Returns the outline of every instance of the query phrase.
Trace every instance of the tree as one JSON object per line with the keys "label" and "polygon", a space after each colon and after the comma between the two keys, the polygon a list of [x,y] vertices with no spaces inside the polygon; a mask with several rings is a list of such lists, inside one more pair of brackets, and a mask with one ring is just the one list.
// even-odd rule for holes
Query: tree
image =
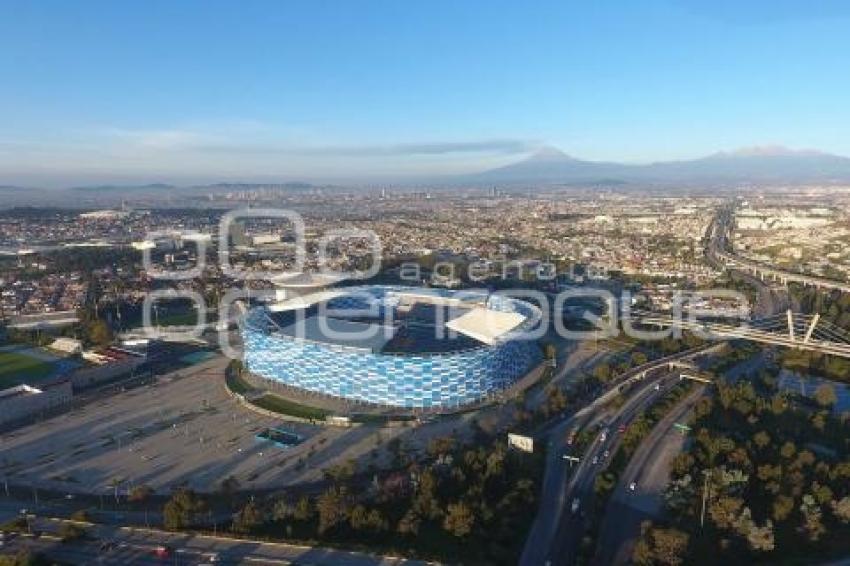
{"label": "tree", "polygon": [[551,387],[549,389],[544,412],[547,415],[558,413],[564,410],[567,406],[567,399],[562,390],[558,387]]}
{"label": "tree", "polygon": [[318,497],[316,504],[319,520],[318,532],[322,534],[343,522],[349,517],[349,499],[343,488],[333,486]]}
{"label": "tree", "polygon": [[421,524],[421,519],[413,509],[409,509],[398,523],[397,530],[400,534],[408,534],[417,535]]}
{"label": "tree", "polygon": [[27,549],[21,549],[18,553],[13,556],[0,556],[0,566],[47,566],[54,563],[39,553],[32,553]]}
{"label": "tree", "polygon": [[231,510],[235,507],[235,497],[240,488],[240,482],[235,476],[231,475],[221,481],[219,487],[219,491],[228,499]]}
{"label": "tree", "polygon": [[232,375],[236,377],[241,377],[244,370],[244,366],[242,360],[232,359],[228,365],[227,371]]}
{"label": "tree", "polygon": [[811,492],[818,504],[823,505],[831,503],[833,499],[833,490],[827,485],[821,484],[815,480],[811,487]]}
{"label": "tree", "polygon": [[352,528],[357,531],[367,531],[375,533],[385,530],[387,526],[386,522],[380,512],[376,509],[368,510],[363,504],[359,504],[352,509],[350,515],[349,522]]}
{"label": "tree", "polygon": [[839,500],[831,503],[833,513],[839,521],[845,524],[850,523],[850,496],[846,496]]}
{"label": "tree", "polygon": [[753,440],[755,444],[759,449],[763,449],[770,444],[771,438],[769,434],[765,431],[759,431],[753,436]]}
{"label": "tree", "polygon": [[748,543],[753,550],[765,552],[772,551],[775,547],[775,535],[773,525],[771,521],[767,520],[764,526],[760,527],[756,525],[752,525],[746,535]]}
{"label": "tree", "polygon": [[358,504],[352,509],[349,520],[351,527],[356,531],[365,530],[368,523],[368,511],[362,504]]}
{"label": "tree", "polygon": [[302,496],[295,505],[292,516],[296,521],[309,521],[314,515],[314,509],[308,497],[306,496]]}
{"label": "tree", "polygon": [[825,383],[815,389],[814,398],[819,405],[826,408],[831,407],[837,402],[837,396],[834,388],[831,384]]}
{"label": "tree", "polygon": [[709,507],[709,514],[712,520],[717,527],[723,529],[729,529],[734,526],[744,506],[743,499],[726,496],[721,496],[712,502]]}
{"label": "tree", "polygon": [[445,519],[442,527],[456,537],[461,538],[465,537],[470,534],[475,522],[475,517],[470,507],[462,502],[451,504],[448,505]]}
{"label": "tree", "polygon": [[112,334],[111,330],[104,320],[100,319],[96,319],[87,323],[85,330],[88,341],[96,345],[103,346],[109,345],[112,341]]}
{"label": "tree", "polygon": [[280,497],[274,501],[271,514],[273,520],[278,521],[282,521],[294,516],[294,507],[286,497]]}
{"label": "tree", "polygon": [[821,536],[827,531],[822,521],[822,512],[813,495],[805,494],[800,509],[804,520],[802,526],[810,541],[815,542],[819,540]]}
{"label": "tree", "polygon": [[670,529],[656,529],[653,533],[653,551],[656,560],[662,564],[667,564],[674,566],[682,563],[686,552],[689,540],[689,536],[683,532],[672,528]]}
{"label": "tree", "polygon": [[772,505],[772,513],[773,519],[777,522],[781,522],[788,518],[788,517],[794,509],[795,503],[794,499],[785,495],[778,495]]}
{"label": "tree", "polygon": [[437,484],[437,479],[431,470],[426,470],[421,474],[417,493],[414,499],[412,508],[416,512],[418,516],[432,520],[438,518],[442,513],[436,496]]}
{"label": "tree", "polygon": [[171,498],[165,505],[163,509],[163,519],[166,528],[173,530],[184,528],[190,525],[193,520],[195,514],[201,512],[205,507],[205,503],[190,489],[181,487],[175,490]]}
{"label": "tree", "polygon": [[612,371],[610,365],[606,362],[604,362],[594,367],[592,374],[595,379],[601,383],[605,383],[611,379],[612,375]]}
{"label": "tree", "polygon": [[145,484],[141,484],[133,487],[128,497],[128,501],[139,503],[144,503],[153,495],[154,491],[151,487]]}
{"label": "tree", "polygon": [[674,528],[665,529],[653,527],[651,522],[647,521],[641,525],[642,535],[635,547],[632,559],[636,564],[645,565],[651,565],[660,564],[672,566],[683,564],[689,542],[689,535]]}
{"label": "tree", "polygon": [[648,359],[646,355],[642,352],[638,351],[631,354],[631,360],[632,366],[639,366],[647,363]]}
{"label": "tree", "polygon": [[263,515],[260,509],[253,501],[249,501],[235,516],[233,522],[233,530],[238,533],[248,533],[263,523]]}
{"label": "tree", "polygon": [[338,486],[346,483],[352,479],[356,471],[356,460],[350,459],[345,462],[323,470],[323,473],[326,479],[331,481]]}
{"label": "tree", "polygon": [[66,522],[61,525],[59,531],[59,535],[63,543],[64,542],[71,542],[85,537],[87,533],[83,527],[75,524]]}
{"label": "tree", "polygon": [[456,442],[454,438],[450,436],[440,436],[432,439],[429,443],[427,449],[428,454],[433,458],[448,454],[455,450],[456,446]]}
{"label": "tree", "polygon": [[596,477],[594,481],[594,491],[596,494],[601,496],[611,492],[614,488],[616,484],[616,478],[611,472],[604,472]]}

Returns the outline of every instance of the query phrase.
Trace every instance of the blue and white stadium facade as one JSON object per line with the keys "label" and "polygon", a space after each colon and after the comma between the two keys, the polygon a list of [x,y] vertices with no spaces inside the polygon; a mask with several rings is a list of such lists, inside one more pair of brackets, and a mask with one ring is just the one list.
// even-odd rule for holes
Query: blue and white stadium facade
{"label": "blue and white stadium facade", "polygon": [[540,323],[541,311],[529,302],[485,292],[452,291],[389,286],[359,286],[322,291],[276,305],[255,307],[246,314],[242,330],[246,365],[253,374],[307,391],[360,402],[406,408],[452,408],[478,401],[511,385],[542,359],[539,345],[524,335]]}

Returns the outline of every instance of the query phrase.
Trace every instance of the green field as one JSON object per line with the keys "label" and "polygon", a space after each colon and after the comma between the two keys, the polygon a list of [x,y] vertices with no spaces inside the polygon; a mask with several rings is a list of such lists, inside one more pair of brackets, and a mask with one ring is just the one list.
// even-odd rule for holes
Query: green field
{"label": "green field", "polygon": [[253,387],[241,377],[230,372],[226,372],[225,377],[228,388],[234,393],[242,395],[245,395],[254,391]]}
{"label": "green field", "polygon": [[53,365],[26,355],[14,352],[0,352],[0,388],[5,388],[13,386],[27,380],[35,380],[47,377],[53,372]]}
{"label": "green field", "polygon": [[253,401],[255,405],[264,409],[284,415],[288,415],[304,419],[323,420],[331,413],[322,409],[308,406],[287,400],[272,394],[267,394]]}

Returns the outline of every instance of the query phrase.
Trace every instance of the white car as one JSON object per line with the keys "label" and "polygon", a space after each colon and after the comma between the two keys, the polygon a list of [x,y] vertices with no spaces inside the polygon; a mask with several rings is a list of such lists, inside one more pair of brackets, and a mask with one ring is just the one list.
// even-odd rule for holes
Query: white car
{"label": "white car", "polygon": [[578,498],[574,498],[571,505],[571,512],[574,514],[579,510],[580,506],[580,501]]}
{"label": "white car", "polygon": [[631,482],[629,485],[630,492],[631,491],[635,491],[636,489],[636,482]]}

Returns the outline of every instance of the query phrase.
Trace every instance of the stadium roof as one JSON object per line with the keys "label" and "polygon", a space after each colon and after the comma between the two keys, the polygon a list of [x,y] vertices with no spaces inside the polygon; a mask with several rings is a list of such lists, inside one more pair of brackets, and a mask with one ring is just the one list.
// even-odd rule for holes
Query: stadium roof
{"label": "stadium roof", "polygon": [[441,293],[423,289],[416,292],[406,291],[397,292],[396,295],[401,301],[409,303],[423,303],[436,305],[455,306],[462,306],[476,304],[484,304],[487,295],[479,294],[466,293],[460,296],[446,296]]}
{"label": "stadium roof", "polygon": [[491,310],[483,307],[477,307],[445,324],[447,328],[475,339],[491,346],[502,336],[514,329],[525,321],[526,317],[518,313],[510,313]]}
{"label": "stadium roof", "polygon": [[272,312],[280,312],[292,310],[304,309],[316,304],[322,303],[337,297],[348,294],[343,290],[335,289],[325,290],[294,297],[271,305],[267,308]]}
{"label": "stadium roof", "polygon": [[375,352],[380,352],[383,348],[393,337],[396,331],[394,327],[327,317],[311,316],[300,322],[295,322],[281,329],[284,334],[307,341],[365,349]]}
{"label": "stadium roof", "polygon": [[339,275],[305,272],[298,273],[290,273],[276,277],[271,279],[272,284],[280,288],[288,288],[292,289],[299,288],[317,288],[331,286],[345,279],[344,276]]}

